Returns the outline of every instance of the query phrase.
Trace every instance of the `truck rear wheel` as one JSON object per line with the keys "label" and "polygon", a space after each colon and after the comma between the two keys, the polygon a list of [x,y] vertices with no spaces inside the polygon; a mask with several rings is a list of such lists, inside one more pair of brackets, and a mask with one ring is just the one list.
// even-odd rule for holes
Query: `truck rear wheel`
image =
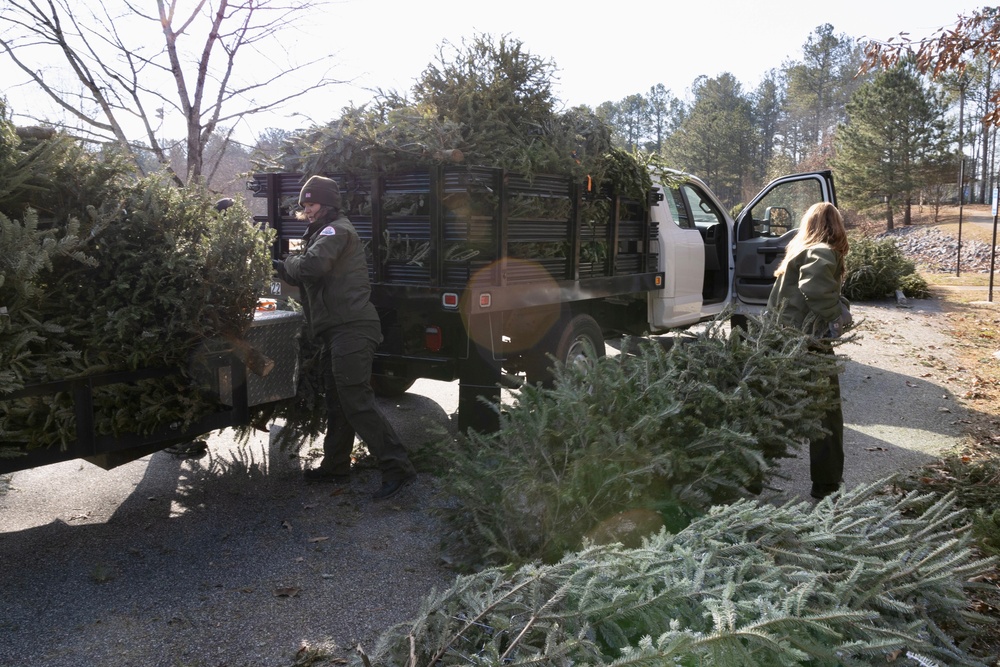
{"label": "truck rear wheel", "polygon": [[544,339],[526,369],[527,378],[530,383],[540,383],[546,386],[552,386],[554,379],[550,354],[558,361],[568,365],[578,363],[591,363],[598,358],[605,356],[605,346],[603,333],[599,324],[590,315],[577,315],[561,328],[553,331],[551,336]]}
{"label": "truck rear wheel", "polygon": [[393,398],[401,396],[414,384],[416,379],[398,376],[372,375],[370,379],[371,386],[376,396],[386,398]]}

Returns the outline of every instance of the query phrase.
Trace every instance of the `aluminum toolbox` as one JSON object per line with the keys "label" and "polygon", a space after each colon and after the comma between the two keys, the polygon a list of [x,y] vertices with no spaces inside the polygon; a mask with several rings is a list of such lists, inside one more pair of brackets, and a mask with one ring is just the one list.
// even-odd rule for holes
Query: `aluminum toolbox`
{"label": "aluminum toolbox", "polygon": [[[293,397],[296,393],[299,364],[298,360],[299,338],[303,317],[299,312],[285,310],[257,311],[246,337],[247,342],[275,363],[272,368],[264,377],[248,371],[247,376],[248,405],[251,406]],[[223,404],[232,405],[232,384],[231,371],[227,366],[219,370],[219,397]]]}

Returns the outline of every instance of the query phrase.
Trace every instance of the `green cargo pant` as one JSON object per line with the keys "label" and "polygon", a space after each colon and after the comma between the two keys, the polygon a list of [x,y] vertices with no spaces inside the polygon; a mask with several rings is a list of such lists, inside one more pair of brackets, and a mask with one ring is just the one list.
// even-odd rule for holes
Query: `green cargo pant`
{"label": "green cargo pant", "polygon": [[396,432],[377,406],[370,381],[374,352],[381,340],[381,330],[378,322],[363,321],[335,328],[324,335],[323,377],[326,400],[328,426],[324,442],[324,458],[320,467],[323,471],[336,475],[349,475],[355,435],[359,436],[378,460],[383,482],[390,482],[414,475],[414,469]]}

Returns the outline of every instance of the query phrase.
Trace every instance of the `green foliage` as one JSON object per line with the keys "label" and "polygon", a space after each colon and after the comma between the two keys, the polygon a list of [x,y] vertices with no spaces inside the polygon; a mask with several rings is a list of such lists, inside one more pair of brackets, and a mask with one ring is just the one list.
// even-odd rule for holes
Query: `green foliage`
{"label": "green foliage", "polygon": [[60,338],[65,332],[62,326],[46,319],[47,281],[57,265],[95,266],[97,261],[80,251],[82,243],[78,236],[79,226],[74,220],[62,230],[39,230],[36,212],[29,210],[23,223],[15,222],[0,214],[0,330],[0,395],[22,389],[26,383],[42,381],[47,375],[49,366],[57,370],[71,365],[79,356],[79,351]]}
{"label": "green foliage", "polygon": [[972,456],[956,452],[947,455],[938,461],[902,476],[895,483],[902,490],[936,494],[940,497],[949,492],[955,495],[958,506],[972,513],[972,532],[977,546],[983,553],[1000,556],[1000,496],[997,492],[1000,487],[1000,471],[993,456]]}
{"label": "green foliage", "polygon": [[553,564],[487,569],[474,575],[458,577],[451,589],[428,596],[415,619],[387,630],[367,661],[372,665],[498,665],[502,664],[673,665],[708,667],[759,665],[832,667],[887,664],[968,666],[993,664],[986,658],[970,654],[968,642],[991,631],[986,620],[966,610],[966,591],[975,586],[968,581],[992,563],[974,560],[951,497],[931,503],[926,496],[912,493],[896,500],[877,495],[878,484],[828,498],[814,507],[804,503],[777,507],[744,500],[716,508],[675,535],[660,532],[639,548],[627,549],[619,545],[583,548]]}
{"label": "green foliage", "polygon": [[751,321],[744,336],[727,336],[720,321],[666,349],[657,342],[640,343],[636,352],[602,359],[592,368],[558,366],[556,387],[525,386],[515,404],[500,414],[500,431],[488,435],[474,433],[443,441],[441,457],[450,466],[442,476],[443,489],[456,501],[444,511],[451,531],[447,541],[456,558],[471,564],[541,560],[552,562],[579,546],[583,536],[618,513],[639,508],[659,511],[667,525],[681,526],[713,504],[740,496],[744,485],[772,474],[774,460],[794,454],[804,439],[820,434],[823,405],[830,399],[829,375],[835,371],[832,356],[812,353],[799,333],[781,328],[773,318]]}
{"label": "green foliage", "polygon": [[27,134],[28,138],[21,140],[12,124],[0,117],[0,212],[12,219],[21,219],[28,208],[34,209],[42,225],[57,223],[62,224],[73,218],[86,219],[88,205],[118,198],[120,189],[135,181],[124,159],[112,146],[97,152],[89,150],[67,135],[47,132],[44,128],[30,128],[38,132]]}
{"label": "green foliage", "polygon": [[893,295],[897,289],[902,290],[906,296],[916,298],[926,297],[929,292],[928,284],[916,273],[915,264],[905,256],[892,239],[877,239],[859,236],[851,239],[850,251],[845,258],[846,268],[845,282],[842,290],[845,297],[853,301],[873,300],[882,299]]}
{"label": "green foliage", "polygon": [[366,174],[403,170],[445,162],[498,167],[526,175],[550,173],[592,177],[598,184],[605,179],[605,161],[613,149],[609,125],[584,107],[557,112],[551,89],[555,70],[553,64],[527,52],[522,43],[511,38],[480,35],[458,46],[442,44],[437,61],[429,64],[412,87],[412,100],[393,92],[381,94],[367,106],[345,108],[339,118],[322,127],[309,128],[288,140],[280,157],[260,163],[261,168],[317,173],[342,172]]}
{"label": "green foliage", "polygon": [[[21,186],[8,192],[14,211],[0,217],[0,305],[7,310],[0,318],[0,392],[7,393],[31,384],[148,368],[166,368],[181,372],[177,376],[101,386],[94,389],[96,429],[99,434],[142,433],[171,424],[184,425],[217,406],[216,399],[197,389],[206,354],[239,342],[252,320],[257,298],[270,275],[267,233],[243,222],[250,215],[239,205],[223,214],[214,210],[212,195],[194,186],[180,191],[156,177],[137,182],[124,172],[118,160],[68,147],[65,138],[57,136],[49,147],[41,143],[35,160],[16,153],[13,163],[27,165],[30,173]],[[30,447],[64,444],[76,437],[72,395],[61,392],[5,402],[0,415],[0,441]],[[49,201],[47,222],[43,226],[33,206],[15,218],[19,205]],[[63,184],[45,189],[57,177]]]}
{"label": "green foliage", "polygon": [[859,211],[881,211],[885,215],[888,229],[893,229],[895,214],[920,186],[926,162],[947,159],[950,148],[950,139],[945,130],[943,104],[926,88],[911,67],[900,65],[888,71],[877,73],[872,81],[861,86],[847,105],[848,122],[840,126],[836,135],[837,151],[834,163],[846,204]]}
{"label": "green foliage", "polygon": [[752,171],[753,146],[758,143],[759,132],[754,125],[751,102],[743,92],[741,84],[728,72],[713,79],[701,76],[693,85],[694,101],[676,131],[666,139],[664,151],[668,160],[679,169],[696,174],[708,183],[723,202],[730,206],[735,205],[743,195],[741,187],[748,173]]}
{"label": "green foliage", "polygon": [[789,117],[784,126],[797,135],[789,139],[794,146],[798,143],[815,146],[820,145],[823,135],[833,129],[844,116],[845,108],[853,94],[866,78],[859,70],[863,57],[857,40],[846,34],[835,34],[833,25],[825,23],[816,27],[802,46],[803,60],[789,63],[783,68],[787,83],[785,110]]}
{"label": "green foliage", "polygon": [[979,508],[974,513],[972,524],[973,532],[980,550],[989,555],[1000,556],[1000,508],[990,510]]}
{"label": "green foliage", "polygon": [[912,273],[901,276],[899,283],[899,287],[905,295],[910,298],[928,298],[930,295],[929,285],[925,279],[917,273]]}

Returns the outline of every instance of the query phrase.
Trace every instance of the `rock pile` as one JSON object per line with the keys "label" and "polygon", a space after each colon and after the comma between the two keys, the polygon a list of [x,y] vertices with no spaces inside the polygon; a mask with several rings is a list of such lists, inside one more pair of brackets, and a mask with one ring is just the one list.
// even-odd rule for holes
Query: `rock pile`
{"label": "rock pile", "polygon": [[[915,262],[918,269],[933,272],[955,272],[958,247],[958,238],[935,228],[909,226],[880,234],[878,238],[892,238],[905,256]],[[991,255],[990,245],[981,241],[962,239],[961,271],[973,273],[988,273],[990,269]],[[998,246],[997,264],[1000,269],[1000,246]]]}

